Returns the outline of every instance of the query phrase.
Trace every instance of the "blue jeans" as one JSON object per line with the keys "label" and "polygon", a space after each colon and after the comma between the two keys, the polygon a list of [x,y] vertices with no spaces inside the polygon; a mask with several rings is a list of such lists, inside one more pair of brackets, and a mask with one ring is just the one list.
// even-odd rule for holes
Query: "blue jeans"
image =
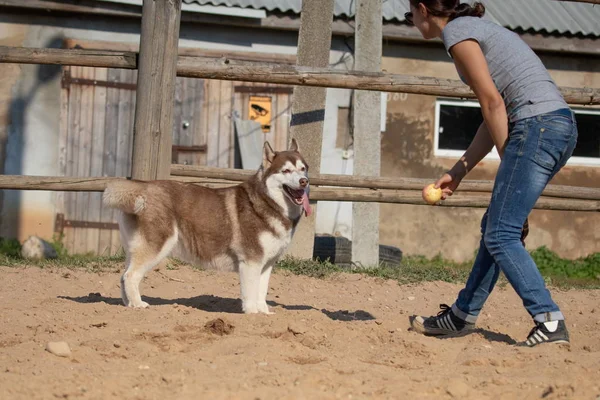
{"label": "blue jeans", "polygon": [[482,237],[478,253],[465,287],[461,290],[455,303],[452,307],[454,314],[474,324],[484,304],[494,287],[501,270],[521,298],[525,307],[534,320],[540,322],[565,319],[553,300],[535,263],[528,252],[520,241],[523,224],[549,181],[565,164],[574,150],[577,140],[577,126],[572,112],[567,108],[517,121],[510,125],[508,143],[497,173],[490,203],[482,219],[481,226]]}

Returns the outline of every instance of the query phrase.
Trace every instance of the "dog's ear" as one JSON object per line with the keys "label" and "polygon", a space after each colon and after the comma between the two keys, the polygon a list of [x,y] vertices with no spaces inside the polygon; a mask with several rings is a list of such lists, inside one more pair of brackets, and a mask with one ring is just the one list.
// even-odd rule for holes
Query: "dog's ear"
{"label": "dog's ear", "polygon": [[289,151],[296,152],[300,152],[298,143],[297,142],[295,138],[292,138],[290,146]]}
{"label": "dog's ear", "polygon": [[268,141],[265,141],[263,151],[263,159],[262,164],[265,169],[269,167],[271,164],[275,156],[275,153],[272,148]]}

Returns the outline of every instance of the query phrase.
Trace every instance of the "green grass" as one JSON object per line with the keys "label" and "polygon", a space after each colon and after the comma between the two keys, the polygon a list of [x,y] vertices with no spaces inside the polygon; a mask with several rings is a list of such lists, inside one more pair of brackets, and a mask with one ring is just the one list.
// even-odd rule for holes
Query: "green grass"
{"label": "green grass", "polygon": [[[311,260],[298,260],[290,258],[285,258],[278,263],[278,268],[296,274],[319,278],[327,277],[341,272],[356,273],[379,278],[396,280],[400,284],[406,284],[430,281],[441,281],[453,283],[464,283],[468,277],[473,260],[461,263],[443,259],[440,254],[432,258],[427,258],[423,256],[405,256],[399,268],[382,265],[371,268],[343,268],[330,263]],[[562,259],[544,246],[530,252],[547,284],[564,289],[575,288],[600,289],[600,252],[575,260]],[[503,286],[508,284],[506,278],[501,273],[498,285]]]}
{"label": "green grass", "polygon": [[280,261],[277,266],[279,269],[299,275],[304,275],[317,278],[325,278],[342,272],[362,274],[383,279],[390,279],[397,280],[400,284],[404,284],[439,280],[447,282],[455,282],[464,281],[469,274],[470,263],[457,263],[443,260],[440,256],[429,259],[422,256],[410,256],[404,258],[400,267],[391,267],[384,264],[371,268],[357,268],[359,267],[346,268],[335,265],[327,261],[325,262],[310,260],[300,260],[292,258],[285,258]]}
{"label": "green grass", "polygon": [[402,284],[406,284],[427,281],[462,282],[466,281],[471,267],[471,263],[459,263],[443,259],[440,254],[430,259],[423,256],[410,256],[404,257],[399,268],[380,265],[375,268],[363,269],[357,269],[356,273],[363,273],[370,276],[379,277],[386,279],[394,279]]}
{"label": "green grass", "polygon": [[[384,279],[396,280],[400,284],[406,284],[430,281],[441,281],[453,283],[464,283],[469,275],[473,260],[461,263],[443,259],[440,254],[432,258],[421,256],[405,256],[399,268],[382,265],[371,268],[345,268],[331,263],[312,260],[302,260],[286,257],[278,262],[277,271],[323,279],[343,272],[359,274]],[[600,252],[575,260],[562,259],[544,246],[530,252],[544,278],[549,285],[566,289],[571,288],[600,289]],[[20,257],[20,244],[15,240],[5,240],[0,237],[0,266],[37,266],[41,268],[58,268],[83,269],[90,272],[111,271],[122,271],[124,254],[107,257],[101,257],[89,255],[69,255],[62,243],[62,238],[56,236],[51,243],[59,255],[58,259],[42,260],[25,260]],[[183,263],[177,260],[171,260],[166,269],[178,269]],[[498,285],[507,285],[506,280],[502,274]]]}
{"label": "green grass", "polygon": [[20,256],[21,245],[18,240],[14,239],[5,239],[0,237],[0,255],[4,255],[15,258]]}
{"label": "green grass", "polygon": [[546,280],[550,284],[561,287],[579,287],[600,288],[600,253],[596,253],[574,260],[563,259],[557,256],[555,253],[543,246],[531,252],[532,257],[538,266],[542,275]]}
{"label": "green grass", "polygon": [[56,259],[34,260],[30,260],[19,257],[14,257],[3,254],[0,254],[0,265],[9,267],[28,266],[36,266],[42,268],[57,268],[80,269],[84,269],[89,272],[98,272],[116,269],[121,269],[125,257],[121,255],[102,257],[87,255],[63,255]]}
{"label": "green grass", "polygon": [[295,259],[291,257],[285,257],[278,262],[275,271],[280,270],[287,271],[296,275],[302,275],[317,278],[325,278],[345,271],[346,270],[327,261],[323,262],[311,260],[307,260]]}

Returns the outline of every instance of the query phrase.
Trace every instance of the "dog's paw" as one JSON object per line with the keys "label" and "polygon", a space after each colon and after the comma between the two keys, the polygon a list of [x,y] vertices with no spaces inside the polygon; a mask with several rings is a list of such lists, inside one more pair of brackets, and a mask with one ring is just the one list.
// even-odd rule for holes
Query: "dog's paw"
{"label": "dog's paw", "polygon": [[246,303],[247,304],[243,304],[242,309],[244,314],[254,314],[259,313],[259,309],[257,305],[256,304]]}
{"label": "dog's paw", "polygon": [[271,315],[275,314],[275,312],[271,312],[268,306],[265,301],[265,303],[261,304],[258,305],[258,310],[259,312],[264,314]]}
{"label": "dog's paw", "polygon": [[138,301],[140,302],[130,302],[130,303],[126,305],[131,308],[142,308],[140,309],[148,308],[149,306],[149,304],[147,302],[143,301]]}

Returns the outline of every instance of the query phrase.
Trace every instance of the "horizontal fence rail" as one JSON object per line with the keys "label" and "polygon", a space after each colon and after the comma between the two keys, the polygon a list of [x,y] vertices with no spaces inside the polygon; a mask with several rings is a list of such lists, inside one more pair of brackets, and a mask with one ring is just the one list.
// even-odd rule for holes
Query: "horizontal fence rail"
{"label": "horizontal fence rail", "polygon": [[[286,65],[244,65],[224,58],[210,60],[197,57],[180,58],[178,65],[178,73],[182,76],[210,79],[251,81],[255,82],[352,89],[392,92],[461,98],[476,99],[475,95],[468,86],[458,80],[384,73],[336,70],[331,68],[314,68]],[[584,88],[560,87],[561,92],[566,102],[571,104],[594,105],[600,104],[600,89]]]}
{"label": "horizontal fence rail", "polygon": [[[420,190],[433,181],[429,179],[409,178],[387,178],[346,175],[316,174],[310,174],[310,183],[314,186],[327,186],[372,189],[407,190]],[[176,177],[192,177],[216,179],[232,181],[242,181],[253,175],[256,171],[235,169],[173,164],[171,168],[171,176]],[[571,199],[594,200],[600,201],[600,189],[596,188],[556,185],[548,185],[542,194],[545,196]],[[460,186],[460,192],[478,192],[491,193],[493,186],[493,181],[464,180]]]}
{"label": "horizontal fence rail", "polygon": [[[476,98],[470,88],[458,80],[406,75],[337,70],[330,68],[313,68],[282,64],[245,62],[223,58],[189,56],[178,56],[177,75],[184,77],[282,84],[395,92],[459,98]],[[136,69],[138,53],[132,52],[71,49],[49,49],[0,46],[0,63],[50,64]],[[567,103],[585,105],[600,105],[600,88],[585,88],[559,87]]]}
{"label": "horizontal fence rail", "polygon": [[[311,185],[315,185],[310,192],[311,199],[318,201],[343,201],[393,203],[421,205],[425,204],[421,196],[421,185],[418,190],[404,190],[361,188],[337,188],[318,186],[314,181],[319,182],[319,177],[311,177]],[[64,191],[80,191],[99,192],[103,191],[109,182],[128,178],[111,178],[59,177],[0,175],[0,189],[33,190]],[[579,211],[600,211],[600,200],[585,200],[568,198],[556,198],[544,196],[539,199],[534,208],[548,210]],[[449,207],[472,207],[485,208],[489,203],[490,194],[471,194],[465,191],[458,193],[439,205]],[[218,180],[221,178],[197,178],[192,182],[189,177],[182,177],[172,176],[171,179],[215,187],[231,186],[237,182]],[[247,170],[236,179],[245,180],[249,175]],[[466,180],[463,184],[469,184]]]}

